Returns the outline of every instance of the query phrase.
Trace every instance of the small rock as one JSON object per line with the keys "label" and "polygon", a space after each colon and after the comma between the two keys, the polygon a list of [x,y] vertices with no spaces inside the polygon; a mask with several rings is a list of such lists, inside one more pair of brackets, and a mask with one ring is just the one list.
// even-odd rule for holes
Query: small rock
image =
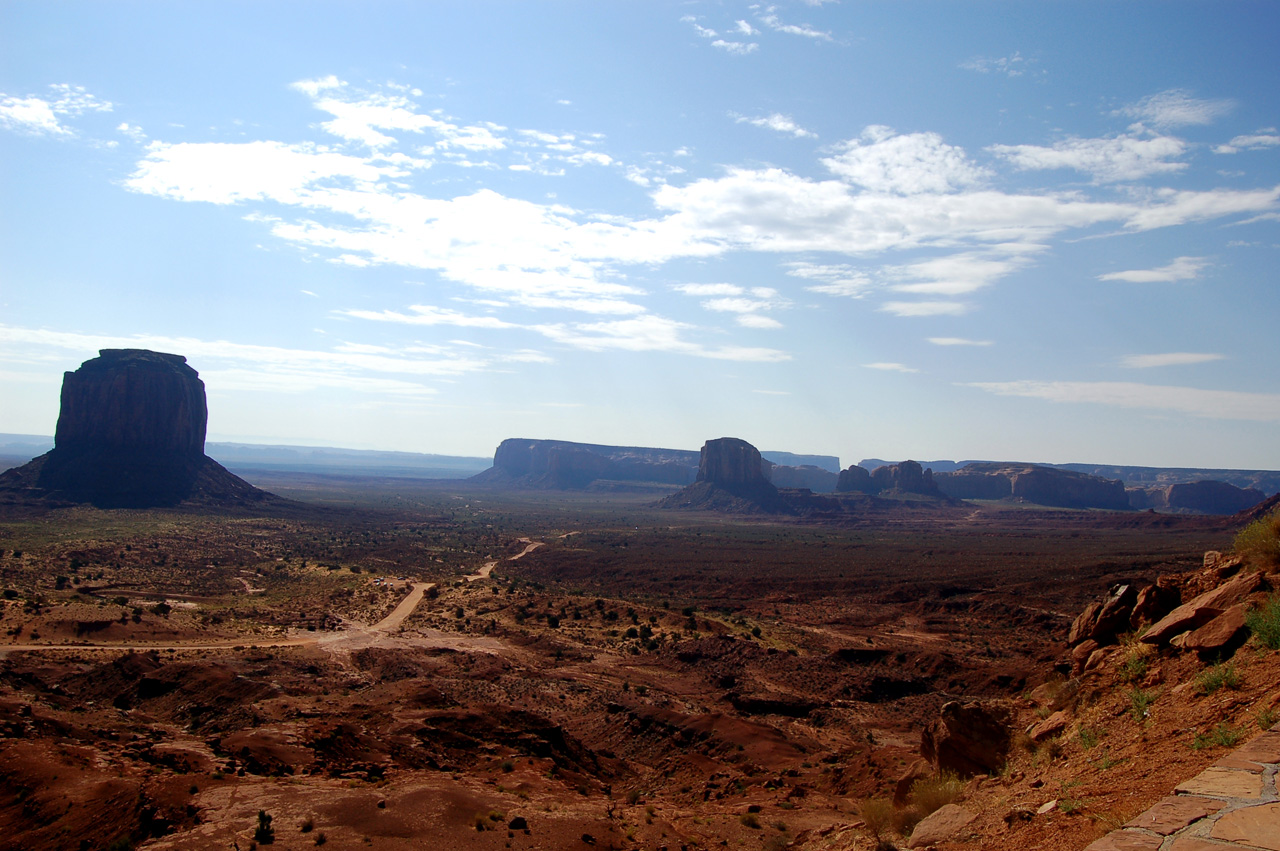
{"label": "small rock", "polygon": [[1038,743],[1052,737],[1061,735],[1065,730],[1068,724],[1068,718],[1065,712],[1060,711],[1054,713],[1033,727],[1029,734],[1032,741]]}
{"label": "small rock", "polygon": [[515,816],[510,821],[508,825],[508,829],[514,831],[519,830],[523,831],[528,829],[528,824],[526,819],[522,816]]}
{"label": "small rock", "polygon": [[1058,809],[1058,800],[1054,799],[1040,806],[1036,811],[1036,815],[1047,815]]}

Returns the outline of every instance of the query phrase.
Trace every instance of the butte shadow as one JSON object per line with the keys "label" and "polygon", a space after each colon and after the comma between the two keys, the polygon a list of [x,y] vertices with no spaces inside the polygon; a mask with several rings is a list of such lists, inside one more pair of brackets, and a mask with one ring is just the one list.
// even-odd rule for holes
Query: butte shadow
{"label": "butte shadow", "polygon": [[235,507],[283,504],[289,502],[250,485],[204,454],[207,408],[204,384],[183,356],[138,349],[105,349],[74,372],[64,373],[54,449],[0,476],[0,504],[90,504],[100,508],[158,508],[186,504]]}

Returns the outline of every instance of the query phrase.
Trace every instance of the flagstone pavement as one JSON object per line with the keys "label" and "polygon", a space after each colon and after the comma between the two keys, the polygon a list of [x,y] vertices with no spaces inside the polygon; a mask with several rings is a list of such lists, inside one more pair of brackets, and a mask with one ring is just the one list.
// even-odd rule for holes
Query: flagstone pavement
{"label": "flagstone pavement", "polygon": [[1280,851],[1280,792],[1277,788],[1277,770],[1280,763],[1280,723],[1218,761],[1195,777],[1179,785],[1175,791],[1127,824],[1090,844],[1084,851],[1226,851],[1230,849]]}

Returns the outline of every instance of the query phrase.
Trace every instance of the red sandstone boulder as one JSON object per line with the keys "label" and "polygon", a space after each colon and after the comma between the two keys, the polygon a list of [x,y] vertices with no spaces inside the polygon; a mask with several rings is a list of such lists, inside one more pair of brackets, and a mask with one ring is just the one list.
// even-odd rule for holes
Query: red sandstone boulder
{"label": "red sandstone boulder", "polygon": [[1245,642],[1248,636],[1248,629],[1245,621],[1248,604],[1240,603],[1231,607],[1204,625],[1187,634],[1182,643],[1182,649],[1195,651],[1205,655],[1225,654],[1233,651]]}
{"label": "red sandstone boulder", "polygon": [[939,771],[949,770],[963,777],[996,772],[1006,763],[1012,736],[1012,714],[1007,708],[996,704],[952,701],[942,705],[940,717],[922,732],[921,754]]}
{"label": "red sandstone boulder", "polygon": [[1213,590],[1209,591],[1178,607],[1154,625],[1141,638],[1141,642],[1157,645],[1165,644],[1176,635],[1202,626],[1222,614],[1224,610],[1245,600],[1249,595],[1262,588],[1264,579],[1256,571],[1237,575],[1237,576]]}

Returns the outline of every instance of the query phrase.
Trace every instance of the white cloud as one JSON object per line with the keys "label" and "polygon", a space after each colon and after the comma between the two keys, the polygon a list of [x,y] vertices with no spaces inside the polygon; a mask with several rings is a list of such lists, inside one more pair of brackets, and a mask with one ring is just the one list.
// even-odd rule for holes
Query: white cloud
{"label": "white cloud", "polygon": [[711,283],[707,284],[688,284],[676,285],[674,289],[687,295],[704,297],[709,296],[737,296],[745,293],[745,289],[738,285],[727,283]]}
{"label": "white cloud", "polygon": [[943,193],[980,182],[988,176],[986,171],[970,162],[962,149],[944,143],[941,136],[935,133],[896,134],[888,127],[874,125],[866,128],[859,139],[847,141],[836,147],[839,153],[821,161],[834,173],[843,179],[872,191],[898,194]]}
{"label": "white cloud", "polygon": [[903,265],[886,267],[882,273],[893,282],[888,287],[897,292],[941,296],[957,296],[971,293],[988,286],[1023,266],[1026,261],[1021,257],[999,257],[986,253],[969,252],[944,257],[934,258]]}
{"label": "white cloud", "polygon": [[749,43],[729,41],[721,39],[718,39],[712,42],[712,46],[722,50],[733,55],[748,55],[758,50],[759,45],[756,43]]}
{"label": "white cloud", "polygon": [[796,25],[783,23],[775,13],[773,7],[770,7],[765,15],[760,16],[761,22],[774,31],[820,40],[831,41],[832,37],[829,32],[822,31],[808,25]]}
{"label": "white cloud", "polygon": [[491,316],[469,316],[453,310],[424,305],[410,305],[408,314],[389,310],[377,311],[351,309],[335,311],[339,314],[368,320],[392,322],[404,324],[433,326],[440,325],[486,328],[512,328],[518,326]]}
{"label": "white cloud", "polygon": [[1122,359],[1121,365],[1130,368],[1156,368],[1170,366],[1192,365],[1220,360],[1224,359],[1225,355],[1213,353],[1201,353],[1176,352],[1172,353],[1137,355],[1128,356]]}
{"label": "white cloud", "polygon": [[1228,143],[1214,147],[1214,152],[1221,154],[1233,154],[1245,150],[1263,150],[1273,147],[1280,146],[1280,136],[1273,130],[1256,134],[1236,136]]}
{"label": "white cloud", "polygon": [[965,303],[950,301],[917,301],[913,302],[891,301],[883,304],[879,310],[901,317],[925,317],[949,315],[962,315],[969,309]]}
{"label": "white cloud", "polygon": [[740,326],[758,329],[773,329],[783,327],[781,322],[773,318],[755,313],[745,313],[737,316],[736,321]]}
{"label": "white cloud", "polygon": [[740,35],[748,37],[758,35],[760,31],[756,29],[747,21],[739,19],[735,21],[735,32]]}
{"label": "white cloud", "polygon": [[805,262],[795,262],[786,264],[789,268],[786,274],[804,279],[821,281],[823,283],[806,286],[807,291],[852,298],[863,298],[873,287],[873,282],[868,275],[849,266],[841,264],[831,265],[817,264]]}
{"label": "white cloud", "polygon": [[1004,382],[979,382],[967,384],[998,395],[1035,398],[1062,403],[1086,403],[1117,407],[1169,411],[1215,419],[1280,422],[1280,394],[1257,393],[1121,382],[1019,381]]}
{"label": "white cloud", "polygon": [[816,134],[797,125],[791,117],[778,113],[774,113],[768,116],[753,118],[742,116],[736,116],[735,121],[773,130],[779,132],[789,134],[797,138],[816,138]]}
{"label": "white cloud", "polygon": [[912,368],[900,363],[890,362],[877,362],[875,363],[863,364],[864,368],[903,373],[918,373],[918,369]]}
{"label": "white cloud", "polygon": [[1146,270],[1131,270],[1098,275],[1099,280],[1114,280],[1137,283],[1170,282],[1184,280],[1196,280],[1203,269],[1209,265],[1207,258],[1184,256],[1175,259],[1167,266]]}
{"label": "white cloud", "polygon": [[680,334],[694,326],[651,314],[630,319],[597,323],[534,325],[535,330],[560,343],[591,351],[619,350],[667,352],[716,359],[755,362],[773,362],[789,360],[791,355],[775,349],[732,346],[710,347],[683,339]]}
{"label": "white cloud", "polygon": [[994,345],[992,341],[978,340],[973,340],[965,338],[953,337],[930,337],[927,342],[940,346],[975,346],[982,347]]}
{"label": "white cloud", "polygon": [[1171,89],[1145,98],[1134,104],[1120,109],[1113,113],[1137,119],[1159,128],[1192,125],[1206,125],[1232,111],[1235,105],[1233,101],[1222,99],[1218,100],[1198,99],[1185,89]]}
{"label": "white cloud", "polygon": [[1187,147],[1182,140],[1168,136],[1140,137],[1136,135],[1123,135],[1113,138],[1071,138],[1056,143],[1050,147],[1031,145],[992,145],[987,150],[1008,161],[1018,170],[1031,170],[1069,168],[1088,174],[1101,183],[1140,179],[1155,174],[1174,173],[1186,169],[1186,163],[1170,161],[1185,154]]}
{"label": "white cloud", "polygon": [[1142,231],[1246,213],[1267,213],[1273,211],[1280,200],[1280,185],[1269,189],[1238,191],[1228,190],[1186,191],[1160,190],[1151,201],[1134,208],[1125,225],[1132,230]]}
{"label": "white cloud", "polygon": [[689,24],[694,30],[697,35],[704,38],[715,38],[719,35],[716,30],[704,27],[698,22],[698,17],[691,15],[686,15],[679,20]]}
{"label": "white cloud", "polygon": [[1026,62],[1019,52],[1015,51],[1012,55],[1005,57],[975,57],[959,64],[960,68],[981,73],[1000,73],[1012,78],[1022,76]]}
{"label": "white cloud", "polygon": [[71,128],[61,123],[60,117],[76,117],[88,112],[111,112],[114,108],[112,103],[100,100],[83,87],[66,84],[52,84],[52,95],[45,97],[30,95],[23,97],[0,94],[0,126],[10,130],[38,135],[71,136],[75,134]]}
{"label": "white cloud", "polygon": [[421,353],[432,357],[418,357],[405,350],[340,343],[329,351],[299,349],[156,335],[97,335],[24,328],[0,325],[0,360],[11,360],[13,353],[30,351],[32,347],[48,347],[75,352],[91,357],[103,348],[140,348],[179,353],[186,356],[212,390],[247,389],[294,393],[323,388],[346,389],[377,394],[419,395],[436,393],[434,388],[423,384],[422,380],[455,377],[488,370],[491,360],[437,346]]}

